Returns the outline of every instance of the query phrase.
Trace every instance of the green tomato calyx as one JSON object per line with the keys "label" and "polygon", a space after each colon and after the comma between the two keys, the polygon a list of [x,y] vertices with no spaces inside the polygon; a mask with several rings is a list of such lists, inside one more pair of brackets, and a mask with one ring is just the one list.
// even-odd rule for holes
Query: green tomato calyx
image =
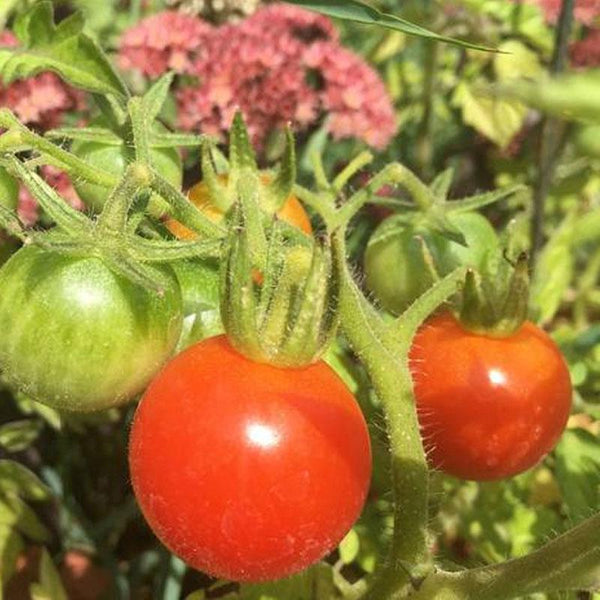
{"label": "green tomato calyx", "polygon": [[468,270],[464,282],[459,320],[466,329],[494,337],[508,337],[518,330],[527,319],[529,291],[529,259],[527,253],[522,252],[514,263],[505,256],[504,264],[509,266],[510,272],[505,268],[495,275],[493,283],[491,274],[482,275],[473,269]]}
{"label": "green tomato calyx", "polygon": [[314,240],[303,244],[286,239],[284,226],[278,219],[273,222],[266,237],[266,259],[262,264],[252,257],[260,254],[250,248],[252,243],[241,206],[234,208],[235,221],[228,247],[221,265],[221,316],[231,344],[240,352],[253,360],[283,367],[302,367],[317,361],[327,348],[337,329],[338,279],[333,272],[330,248]]}

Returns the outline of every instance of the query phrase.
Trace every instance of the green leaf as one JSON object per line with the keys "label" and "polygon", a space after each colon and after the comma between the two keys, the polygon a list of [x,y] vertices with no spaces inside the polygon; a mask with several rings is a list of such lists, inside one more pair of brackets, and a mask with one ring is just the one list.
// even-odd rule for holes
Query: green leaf
{"label": "green leaf", "polygon": [[437,34],[411,22],[391,14],[382,12],[368,5],[356,0],[288,0],[291,4],[296,4],[331,17],[371,25],[375,25],[399,31],[411,35],[448,43],[462,47],[492,52],[498,52],[495,49],[480,45]]}
{"label": "green leaf", "polygon": [[40,420],[27,419],[8,423],[0,427],[0,445],[10,452],[18,452],[25,449],[36,439],[43,428],[43,424]]}
{"label": "green leaf", "polygon": [[170,87],[174,77],[174,73],[169,72],[165,74],[153,84],[143,96],[142,101],[148,122],[152,122],[159,114],[168,96]]}
{"label": "green leaf", "polygon": [[50,491],[38,478],[38,477],[22,465],[14,461],[4,459],[0,461],[0,492],[17,494],[25,499],[41,501],[46,500],[50,497]]}
{"label": "green leaf", "polygon": [[600,455],[598,451],[599,439],[584,429],[569,429],[563,433],[561,440],[555,450],[557,480],[565,502],[570,519],[577,522],[590,516],[594,509],[600,505]]}
{"label": "green leaf", "polygon": [[[10,526],[0,524],[0,590],[2,590],[3,586],[11,577],[15,570],[17,558],[24,548],[24,544],[21,536],[17,530]],[[2,597],[0,592],[0,598]]]}
{"label": "green leaf", "polygon": [[351,564],[358,556],[360,549],[360,539],[355,529],[351,529],[339,544],[339,548],[340,558],[344,564]]}
{"label": "green leaf", "polygon": [[122,139],[109,129],[100,127],[90,127],[84,128],[72,127],[66,127],[51,130],[45,133],[45,136],[51,139],[67,139],[94,142],[98,142],[104,145],[120,146],[124,143]]}
{"label": "green leaf", "polygon": [[45,542],[49,541],[50,535],[46,527],[42,524],[33,510],[19,498],[15,495],[0,496],[0,524],[13,527],[28,538],[38,542]]}
{"label": "green leaf", "polygon": [[514,40],[510,40],[501,44],[499,48],[503,53],[497,55],[494,59],[494,69],[497,81],[506,81],[521,78],[537,79],[544,74],[544,69],[540,61],[538,54],[529,49],[526,45],[521,42]]}
{"label": "green leaf", "polygon": [[457,87],[453,99],[454,104],[461,108],[463,121],[472,127],[502,148],[506,147],[523,125],[527,110],[526,106],[519,102],[492,97],[486,94],[478,93],[472,85],[462,82]]}
{"label": "green leaf", "polygon": [[30,585],[30,593],[33,600],[68,600],[67,595],[62,584],[60,577],[45,547],[41,555],[40,569],[40,582]]}
{"label": "green leaf", "polygon": [[550,322],[560,307],[563,298],[572,280],[574,272],[574,259],[572,251],[570,236],[561,235],[558,231],[546,245],[538,258],[530,295],[532,308],[538,323],[545,324]]}
{"label": "green leaf", "polygon": [[76,13],[65,19],[57,27],[53,21],[52,2],[45,1],[34,4],[32,8],[17,19],[14,28],[16,35],[24,45],[14,49],[1,49],[0,54],[0,72],[6,84],[16,79],[33,75],[43,71],[53,71],[73,86],[101,94],[112,94],[123,99],[129,95],[127,89],[101,48],[83,30],[84,22],[80,13]]}

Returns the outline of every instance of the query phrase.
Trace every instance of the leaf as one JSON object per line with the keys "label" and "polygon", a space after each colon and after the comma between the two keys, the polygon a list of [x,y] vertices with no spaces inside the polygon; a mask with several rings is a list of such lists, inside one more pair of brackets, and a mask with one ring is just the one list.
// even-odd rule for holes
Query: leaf
{"label": "leaf", "polygon": [[13,528],[9,526],[0,524],[0,590],[2,590],[3,586],[11,577],[15,570],[17,558],[22,551],[24,547],[23,541],[21,535]]}
{"label": "leaf", "polygon": [[510,40],[501,44],[499,48],[503,53],[497,55],[494,59],[494,69],[497,81],[506,81],[521,78],[537,79],[544,73],[544,68],[540,62],[538,54],[529,49],[525,44],[516,40]]}
{"label": "leaf", "polygon": [[351,529],[339,544],[339,551],[342,562],[347,565],[352,563],[358,556],[360,549],[360,539],[355,529]]}
{"label": "leaf", "polygon": [[98,142],[104,145],[119,146],[123,145],[123,140],[109,129],[100,127],[88,127],[84,128],[70,127],[64,127],[51,130],[45,133],[45,136],[51,139],[61,139],[65,138],[73,140],[87,141],[94,142]]}
{"label": "leaf", "polygon": [[375,25],[399,31],[407,34],[452,44],[462,47],[491,52],[498,52],[495,49],[480,45],[437,34],[411,22],[391,14],[382,12],[368,5],[356,0],[288,0],[291,4],[296,4],[331,17],[371,25]]}
{"label": "leaf", "polygon": [[463,121],[472,127],[502,148],[506,147],[523,126],[525,117],[528,109],[520,102],[493,97],[476,92],[473,86],[463,82],[457,86],[454,96],[453,102],[461,108]]}
{"label": "leaf", "polygon": [[568,429],[564,433],[555,450],[557,480],[565,502],[569,516],[573,521],[577,522],[590,516],[595,507],[600,506],[600,455],[598,451],[599,438],[582,429]]}
{"label": "leaf", "polygon": [[25,467],[14,461],[4,459],[0,461],[0,492],[17,494],[23,498],[29,500],[41,501],[46,500],[50,497],[50,491],[38,478],[38,477]]}
{"label": "leaf", "polygon": [[18,452],[26,449],[36,439],[43,428],[43,424],[40,420],[27,419],[8,423],[0,427],[0,445],[10,452]]}
{"label": "leaf", "polygon": [[153,84],[143,96],[142,101],[148,122],[152,122],[159,114],[168,96],[170,87],[174,77],[174,72],[169,72],[165,74]]}
{"label": "leaf", "polygon": [[101,94],[112,94],[124,99],[129,95],[126,87],[99,46],[83,31],[84,23],[81,13],[76,13],[65,19],[56,26],[53,21],[53,10],[51,2],[43,1],[35,4],[15,21],[14,31],[24,45],[14,49],[0,49],[0,71],[6,83],[45,71],[54,71],[67,82],[76,87]]}
{"label": "leaf", "polygon": [[45,547],[42,553],[40,564],[40,582],[30,585],[30,593],[33,600],[68,600],[67,595],[62,584],[60,577]]}
{"label": "leaf", "polygon": [[0,495],[0,525],[10,525],[27,537],[35,541],[42,542],[46,542],[50,540],[50,535],[48,531],[38,518],[35,512],[16,495],[5,495],[4,497]]}

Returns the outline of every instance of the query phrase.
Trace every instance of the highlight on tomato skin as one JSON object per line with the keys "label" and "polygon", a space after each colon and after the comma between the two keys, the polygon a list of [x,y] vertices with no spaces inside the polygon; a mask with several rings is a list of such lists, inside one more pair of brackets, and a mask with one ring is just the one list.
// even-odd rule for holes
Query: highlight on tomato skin
{"label": "highlight on tomato skin", "polygon": [[214,576],[237,581],[257,582],[282,578],[305,569],[334,549],[357,519],[365,502],[371,474],[371,446],[365,420],[351,392],[328,365],[322,361],[301,369],[285,369],[253,362],[234,351],[224,335],[202,341],[176,356],[151,383],[136,412],[130,438],[129,461],[134,492],[147,522],[162,542],[189,565]]}
{"label": "highlight on tomato skin", "polygon": [[553,449],[566,425],[571,406],[572,389],[567,365],[554,342],[545,332],[531,322],[525,322],[517,332],[508,337],[496,338],[470,332],[464,329],[451,313],[446,312],[433,317],[424,324],[413,340],[410,357],[417,411],[430,466],[456,477],[481,481],[511,477],[532,467]]}

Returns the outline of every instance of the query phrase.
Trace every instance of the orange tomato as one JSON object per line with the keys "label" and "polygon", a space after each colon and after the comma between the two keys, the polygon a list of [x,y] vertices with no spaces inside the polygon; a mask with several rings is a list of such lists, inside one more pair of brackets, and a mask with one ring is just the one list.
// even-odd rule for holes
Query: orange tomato
{"label": "orange tomato", "polygon": [[[299,200],[294,196],[290,196],[283,205],[277,212],[277,216],[284,221],[295,226],[306,234],[312,234],[312,229],[310,221],[306,212]],[[188,192],[188,197],[196,207],[200,209],[208,218],[216,222],[220,221],[224,217],[224,213],[212,203],[207,185],[202,181],[192,187]],[[166,220],[165,225],[170,232],[179,239],[194,239],[196,234],[175,219],[170,218]],[[268,184],[271,178],[269,174],[262,173],[261,180],[263,184]],[[219,175],[219,179],[225,183],[227,180],[227,175]]]}

